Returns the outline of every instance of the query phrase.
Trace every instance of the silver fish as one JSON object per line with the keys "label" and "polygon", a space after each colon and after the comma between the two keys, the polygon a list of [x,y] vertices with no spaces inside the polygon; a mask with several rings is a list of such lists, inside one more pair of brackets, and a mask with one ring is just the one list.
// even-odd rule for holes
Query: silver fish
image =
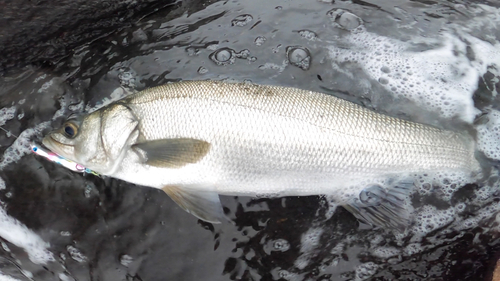
{"label": "silver fish", "polygon": [[355,104],[326,94],[286,87],[210,81],[185,81],[148,89],[118,101],[87,115],[67,120],[63,126],[45,137],[42,143],[49,149],[98,173],[141,185],[162,189],[184,209],[205,221],[219,222],[223,214],[218,195],[275,196],[330,195],[358,217],[370,223],[401,228],[408,224],[409,214],[404,204],[413,184],[402,181],[387,185],[371,184],[366,180],[396,179],[402,174],[441,170],[472,172],[480,168],[474,156],[474,140],[465,134],[440,129],[379,114]]}

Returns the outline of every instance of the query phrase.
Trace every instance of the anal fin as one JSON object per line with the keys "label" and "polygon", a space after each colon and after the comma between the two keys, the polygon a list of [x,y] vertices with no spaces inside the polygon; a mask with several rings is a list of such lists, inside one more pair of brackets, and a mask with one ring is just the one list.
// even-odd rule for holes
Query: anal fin
{"label": "anal fin", "polygon": [[404,231],[409,226],[411,218],[411,211],[407,203],[407,199],[413,186],[413,181],[405,181],[386,189],[378,185],[373,185],[366,188],[360,193],[359,197],[343,207],[359,219],[373,225]]}
{"label": "anal fin", "polygon": [[199,190],[194,188],[182,188],[175,186],[167,186],[162,189],[170,196],[170,198],[182,208],[189,213],[202,220],[212,223],[220,223],[224,216],[221,203],[220,204],[219,196],[216,192]]}

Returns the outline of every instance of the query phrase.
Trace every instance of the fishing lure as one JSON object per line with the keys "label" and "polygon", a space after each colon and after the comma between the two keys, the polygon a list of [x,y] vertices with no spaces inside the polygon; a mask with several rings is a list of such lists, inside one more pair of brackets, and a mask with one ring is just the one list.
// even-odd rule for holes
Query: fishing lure
{"label": "fishing lure", "polygon": [[32,152],[49,160],[50,161],[54,162],[63,166],[71,170],[76,172],[93,174],[94,175],[99,176],[99,174],[98,173],[83,166],[75,162],[69,160],[57,154],[43,148],[33,143],[30,146]]}

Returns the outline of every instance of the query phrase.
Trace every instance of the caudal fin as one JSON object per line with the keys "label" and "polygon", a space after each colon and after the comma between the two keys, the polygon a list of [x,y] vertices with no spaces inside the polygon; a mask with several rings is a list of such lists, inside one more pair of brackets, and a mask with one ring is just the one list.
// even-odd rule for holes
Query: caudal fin
{"label": "caudal fin", "polygon": [[372,185],[362,190],[358,198],[343,207],[359,219],[373,225],[404,231],[411,221],[411,210],[407,201],[410,193],[414,185],[412,181],[403,181],[389,188],[384,188],[379,185]]}

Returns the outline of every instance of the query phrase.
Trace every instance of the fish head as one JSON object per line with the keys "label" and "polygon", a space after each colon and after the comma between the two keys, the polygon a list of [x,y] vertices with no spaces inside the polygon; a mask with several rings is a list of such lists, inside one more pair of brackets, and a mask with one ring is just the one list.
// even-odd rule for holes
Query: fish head
{"label": "fish head", "polygon": [[49,149],[65,158],[73,161],[101,174],[106,175],[110,174],[119,166],[120,162],[128,148],[135,142],[139,134],[138,125],[138,121],[132,112],[126,105],[120,104],[114,104],[89,114],[76,117],[71,117],[59,128],[51,132],[43,139],[42,143]]}

